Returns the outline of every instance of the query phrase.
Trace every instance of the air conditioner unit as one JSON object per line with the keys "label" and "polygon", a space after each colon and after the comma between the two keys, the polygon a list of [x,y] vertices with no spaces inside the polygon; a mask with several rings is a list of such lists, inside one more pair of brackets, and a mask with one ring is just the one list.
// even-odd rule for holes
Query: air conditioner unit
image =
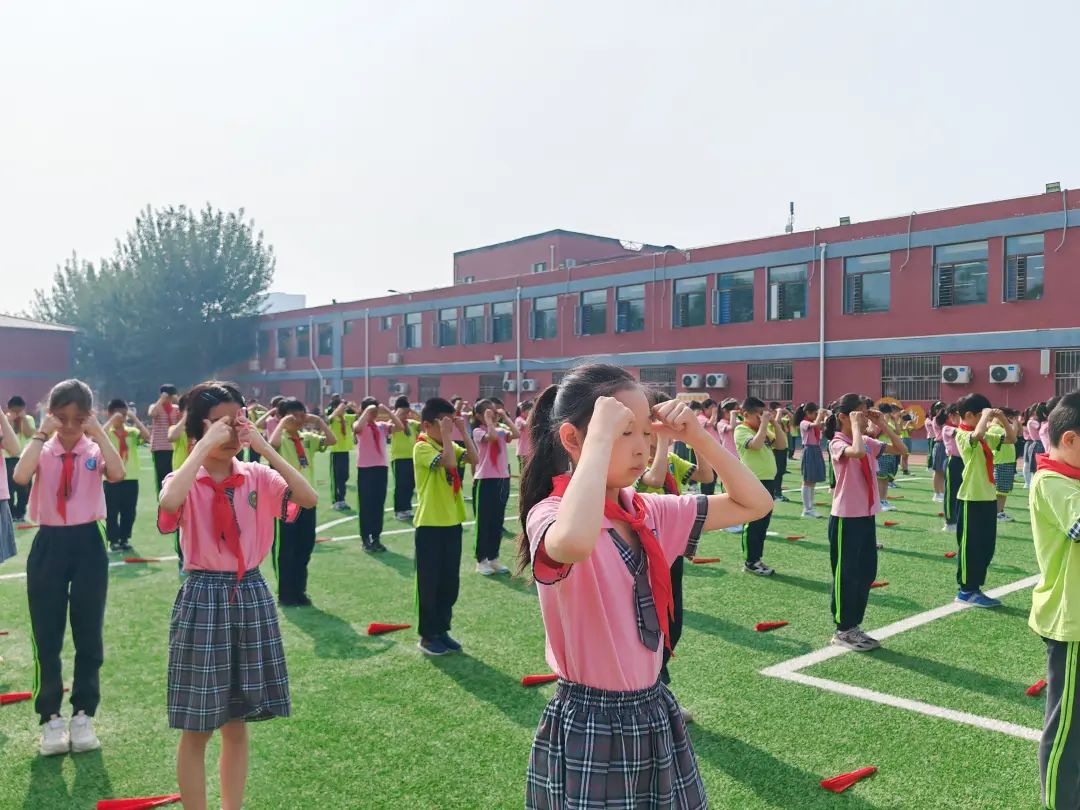
{"label": "air conditioner unit", "polygon": [[534,392],[538,390],[537,380],[530,378],[522,379],[520,388],[522,392]]}
{"label": "air conditioner unit", "polygon": [[406,395],[408,393],[409,387],[408,383],[394,383],[389,386],[389,393],[394,396]]}
{"label": "air conditioner unit", "polygon": [[967,366],[943,366],[941,370],[941,382],[948,384],[967,384],[971,382],[971,368]]}
{"label": "air conditioner unit", "polygon": [[682,374],[681,381],[682,387],[686,389],[696,389],[701,387],[702,378],[700,374],[688,374]]}
{"label": "air conditioner unit", "polygon": [[401,353],[397,352],[390,352],[387,357],[387,363],[391,365],[397,365],[402,363],[402,357]]}
{"label": "air conditioner unit", "polygon": [[323,380],[322,389],[323,393],[332,393],[332,384],[330,380]]}
{"label": "air conditioner unit", "polygon": [[248,370],[254,372],[260,371],[260,362],[258,358],[249,360],[248,365]]}
{"label": "air conditioner unit", "polygon": [[720,389],[727,388],[729,383],[727,374],[723,373],[709,373],[705,375],[705,387],[711,389]]}
{"label": "air conditioner unit", "polygon": [[513,379],[504,379],[502,383],[502,390],[507,393],[513,393],[517,391],[517,381]]}
{"label": "air conditioner unit", "polygon": [[991,383],[1016,383],[1020,382],[1022,375],[1020,366],[1016,364],[1001,364],[997,365],[991,365],[989,369],[989,378]]}
{"label": "air conditioner unit", "polygon": [[277,370],[282,370],[286,368],[287,364],[286,358],[281,357],[277,357],[274,361],[274,368]]}

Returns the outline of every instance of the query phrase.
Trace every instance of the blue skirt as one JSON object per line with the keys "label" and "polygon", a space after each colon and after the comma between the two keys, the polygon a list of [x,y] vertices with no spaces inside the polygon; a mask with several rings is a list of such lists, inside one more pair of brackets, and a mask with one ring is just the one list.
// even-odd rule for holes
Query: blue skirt
{"label": "blue skirt", "polygon": [[946,465],[948,460],[944,442],[942,441],[936,441],[934,446],[933,455],[933,463],[932,468],[934,472],[944,473]]}
{"label": "blue skirt", "polygon": [[[8,499],[0,500],[0,562],[15,556],[17,552],[14,535],[14,526],[10,511]],[[0,474],[5,474],[1,470]]]}
{"label": "blue skirt", "polygon": [[826,470],[821,445],[809,444],[803,447],[801,462],[802,481],[810,483],[818,483],[826,480]]}

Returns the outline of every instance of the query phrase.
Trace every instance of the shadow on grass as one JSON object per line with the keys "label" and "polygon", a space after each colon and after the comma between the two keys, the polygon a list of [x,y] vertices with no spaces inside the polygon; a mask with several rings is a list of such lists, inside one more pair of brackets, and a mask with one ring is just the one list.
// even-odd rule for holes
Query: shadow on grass
{"label": "shadow on grass", "polygon": [[759,633],[751,627],[745,627],[717,617],[690,610],[684,610],[683,619],[684,625],[697,631],[713,635],[729,643],[758,652],[792,656],[810,651],[813,647],[808,643],[769,633]]}
{"label": "shadow on grass", "polygon": [[[548,702],[551,687],[542,690],[522,687],[519,680],[513,678],[477,659],[464,653],[430,658],[432,664],[474,697],[497,710],[517,725],[530,730],[535,729]],[[548,669],[544,664],[537,672],[544,672]]]}
{"label": "shadow on grass", "polygon": [[510,590],[530,596],[537,596],[536,586],[532,584],[525,574],[521,576],[505,575],[493,575],[484,579],[503,586]]}
{"label": "shadow on grass", "polygon": [[393,570],[401,576],[410,579],[414,578],[415,574],[414,562],[412,557],[408,557],[391,550],[385,552],[369,554],[370,558]]}
{"label": "shadow on grass", "polygon": [[[925,609],[922,604],[912,599],[887,593],[884,589],[874,589],[871,593],[871,599],[875,604],[900,610],[910,610],[921,611]],[[775,574],[773,579],[777,581],[810,591],[826,594],[832,594],[833,584],[831,580],[813,580],[793,575],[781,574]]]}
{"label": "shadow on grass", "polygon": [[973,692],[1027,707],[1032,706],[1032,698],[1026,696],[1025,691],[1029,685],[1006,680],[987,673],[959,667],[936,660],[915,655],[902,653],[884,647],[873,652],[873,661],[895,666]]}
{"label": "shadow on grass", "polygon": [[[41,810],[45,808],[76,807],[94,807],[99,799],[112,796],[113,791],[100,750],[70,756],[36,757],[30,765],[30,783],[23,805],[24,810]],[[69,792],[63,771],[65,763],[70,759],[75,771],[72,787]]]}
{"label": "shadow on grass", "polygon": [[[819,775],[792,766],[775,757],[767,751],[740,740],[691,724],[689,731],[698,759],[723,772],[733,781],[743,785],[761,799],[764,806],[789,808],[844,807],[850,810],[876,810],[876,806],[859,798],[856,787],[839,797],[824,791],[818,783],[823,778],[834,774]],[[713,801],[717,807],[722,806],[714,795]]]}
{"label": "shadow on grass", "polygon": [[321,658],[357,660],[364,659],[383,653],[393,645],[392,641],[381,636],[371,637],[361,634],[350,624],[337,616],[314,607],[305,608],[282,608],[282,618],[313,640],[314,654]]}

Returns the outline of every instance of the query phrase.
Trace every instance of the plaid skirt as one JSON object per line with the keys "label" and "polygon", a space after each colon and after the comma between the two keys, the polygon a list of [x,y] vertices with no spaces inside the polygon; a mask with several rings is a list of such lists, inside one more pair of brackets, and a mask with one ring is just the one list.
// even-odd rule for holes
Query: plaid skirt
{"label": "plaid skirt", "polygon": [[[17,552],[14,535],[14,526],[10,511],[9,501],[6,499],[0,501],[0,562],[15,556]],[[7,474],[2,470],[0,470],[0,474]]]}
{"label": "plaid skirt", "polygon": [[997,493],[1003,495],[1011,493],[1014,487],[1014,481],[1016,473],[1016,462],[1010,464],[999,464],[994,467],[996,486]]}
{"label": "plaid skirt", "polygon": [[170,623],[167,705],[169,724],[172,728],[203,732],[213,731],[233,719],[252,721],[289,716],[291,707],[287,672],[275,601],[258,569],[248,570],[237,587],[235,572],[191,571],[175,600]]}
{"label": "plaid skirt", "polygon": [[884,454],[879,457],[878,464],[878,478],[883,479],[892,480],[895,476],[899,466],[900,457],[898,455]]}
{"label": "plaid skirt", "polygon": [[650,688],[629,692],[608,691],[560,680],[556,692],[543,714],[533,742],[527,773],[525,810],[584,810],[588,808],[619,808],[626,810],[641,808],[691,810],[709,807],[692,746],[676,700],[667,687],[659,682]]}
{"label": "plaid skirt", "polygon": [[801,473],[803,481],[815,484],[826,480],[826,470],[821,445],[810,444],[803,447],[801,462]]}
{"label": "plaid skirt", "polygon": [[948,460],[946,449],[943,441],[935,441],[932,457],[933,461],[932,468],[934,472],[944,473]]}

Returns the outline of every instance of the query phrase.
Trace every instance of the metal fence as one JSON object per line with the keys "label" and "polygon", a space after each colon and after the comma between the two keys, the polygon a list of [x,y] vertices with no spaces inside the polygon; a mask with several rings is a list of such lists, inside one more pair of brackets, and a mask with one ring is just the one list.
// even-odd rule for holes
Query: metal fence
{"label": "metal fence", "polygon": [[793,364],[789,362],[768,362],[764,363],[747,363],[747,396],[757,398],[767,403],[773,401],[790,402],[793,396]]}
{"label": "metal fence", "polygon": [[639,376],[641,383],[662,392],[671,397],[676,396],[676,370],[674,366],[654,366],[640,369]]}
{"label": "metal fence", "polygon": [[1055,352],[1054,361],[1055,395],[1062,396],[1080,390],[1080,350],[1060,350]]}
{"label": "metal fence", "polygon": [[904,355],[881,358],[881,387],[883,396],[894,398],[902,402],[935,401],[939,400],[940,386],[941,364],[939,355]]}

